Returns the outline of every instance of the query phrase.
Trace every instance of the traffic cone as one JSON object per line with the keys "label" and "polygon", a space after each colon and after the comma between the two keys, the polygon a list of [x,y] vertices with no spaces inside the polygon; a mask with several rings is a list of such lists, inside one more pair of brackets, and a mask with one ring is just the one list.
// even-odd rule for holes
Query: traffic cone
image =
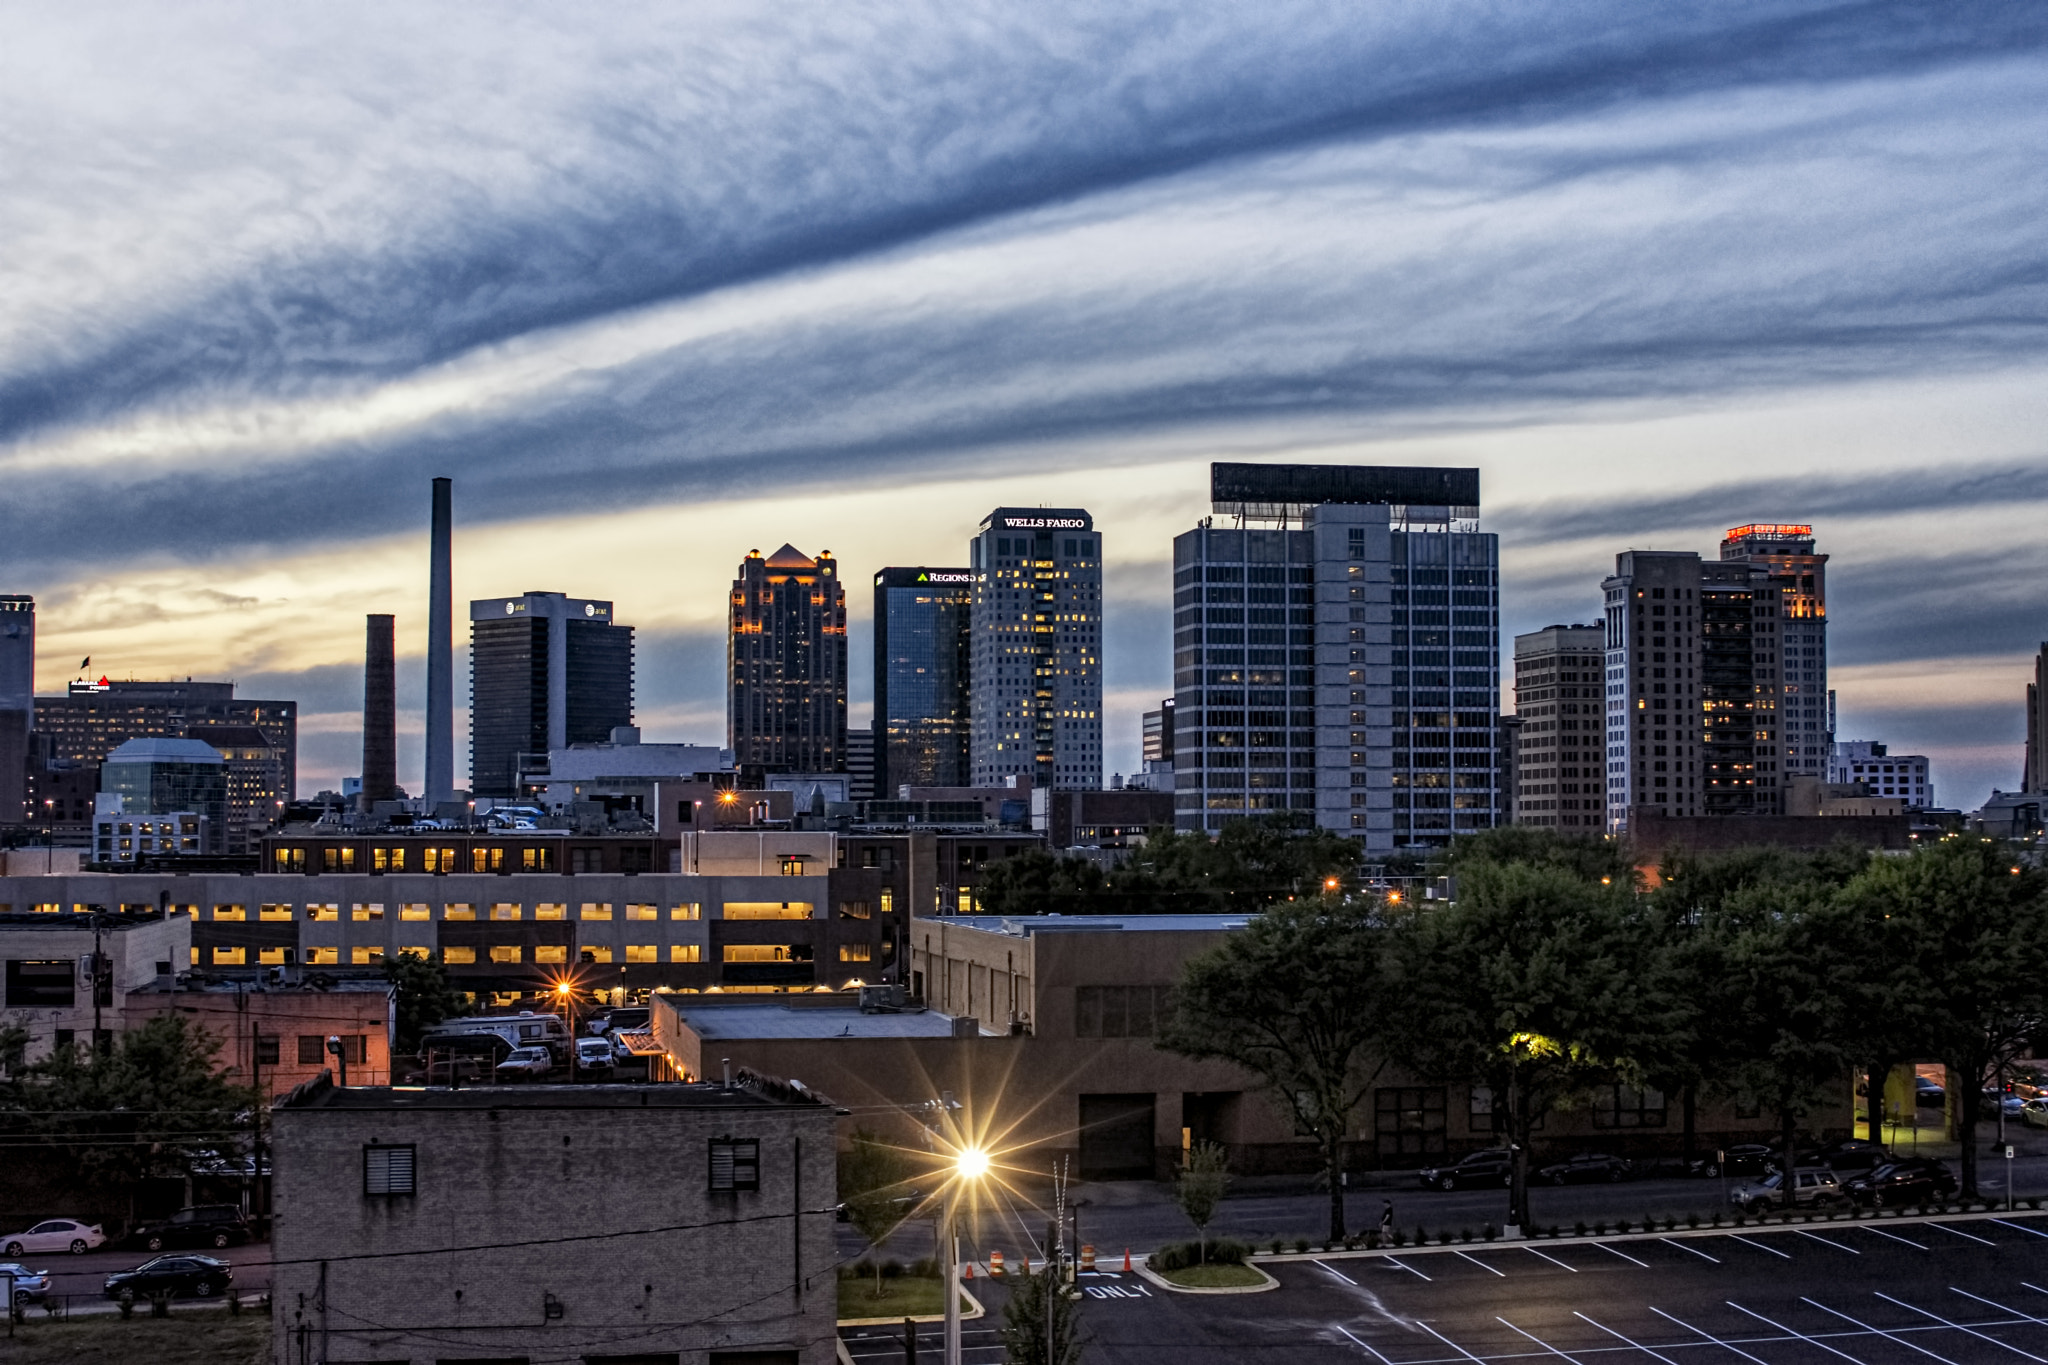
{"label": "traffic cone", "polygon": [[963,1279],[967,1281],[973,1280],[974,1276],[974,1263],[971,1261],[964,1263],[963,1272]]}
{"label": "traffic cone", "polygon": [[1022,1256],[1020,1270],[1021,1275],[1028,1278],[1032,1273],[1030,1260],[1028,1253]]}
{"label": "traffic cone", "polygon": [[1124,1274],[1132,1273],[1133,1268],[1130,1249],[1127,1247],[1124,1254],[1122,1268]]}

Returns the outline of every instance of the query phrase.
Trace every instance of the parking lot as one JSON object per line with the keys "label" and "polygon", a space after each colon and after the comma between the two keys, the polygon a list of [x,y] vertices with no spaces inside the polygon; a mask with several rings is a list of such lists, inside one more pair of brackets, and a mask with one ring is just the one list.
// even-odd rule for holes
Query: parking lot
{"label": "parking lot", "polygon": [[[1259,1294],[1207,1295],[1168,1293],[1129,1276],[1105,1275],[1082,1281],[1086,1361],[1194,1365],[1206,1361],[1365,1362],[1369,1365],[1474,1365],[1478,1362],[1554,1360],[1769,1365],[1962,1365],[2048,1358],[2048,1217],[2021,1216],[1842,1222],[1562,1243],[1480,1244],[1379,1256],[1327,1256],[1266,1263],[1281,1287]],[[857,1340],[849,1332],[848,1349],[858,1362],[903,1360],[895,1332],[875,1331]],[[986,1365],[1000,1358],[991,1328],[978,1324],[968,1359]],[[1002,1292],[980,1283],[996,1318]]]}

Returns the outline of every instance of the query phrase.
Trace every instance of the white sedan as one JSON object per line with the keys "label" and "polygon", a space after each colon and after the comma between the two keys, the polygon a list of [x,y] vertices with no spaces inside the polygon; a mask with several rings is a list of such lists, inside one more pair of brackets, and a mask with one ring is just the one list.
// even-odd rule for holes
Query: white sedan
{"label": "white sedan", "polygon": [[2027,1125],[2042,1128],[2048,1128],[2048,1098],[2037,1097],[2026,1100],[2020,1112],[2021,1117]]}
{"label": "white sedan", "polygon": [[63,1252],[82,1254],[103,1244],[107,1240],[99,1225],[87,1225],[72,1219],[51,1219],[39,1223],[24,1232],[0,1236],[0,1253],[10,1257],[39,1253]]}

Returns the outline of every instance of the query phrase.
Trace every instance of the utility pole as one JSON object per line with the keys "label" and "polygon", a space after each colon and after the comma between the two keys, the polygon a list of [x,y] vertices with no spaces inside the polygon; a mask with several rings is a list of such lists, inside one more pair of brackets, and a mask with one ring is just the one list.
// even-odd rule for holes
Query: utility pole
{"label": "utility pole", "polygon": [[267,1202],[264,1198],[264,1160],[262,1122],[264,1099],[261,1077],[261,1035],[259,1020],[252,1014],[250,1021],[251,1070],[254,1099],[251,1107],[252,1149],[251,1212],[259,1215],[267,1212]]}

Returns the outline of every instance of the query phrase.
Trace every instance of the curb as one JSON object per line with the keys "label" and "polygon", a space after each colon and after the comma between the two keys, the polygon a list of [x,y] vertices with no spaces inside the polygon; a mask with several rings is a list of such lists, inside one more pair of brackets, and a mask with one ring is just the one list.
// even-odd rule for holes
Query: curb
{"label": "curb", "polygon": [[1678,1228],[1668,1231],[1589,1234],[1581,1236],[1498,1238],[1494,1240],[1388,1248],[1273,1253],[1253,1253],[1252,1259],[1264,1264],[1297,1263],[1320,1260],[1381,1258],[1531,1247],[1570,1246],[1617,1242],[1765,1234],[1831,1227],[1842,1228],[1879,1224],[1911,1226],[1940,1221],[1994,1221],[2025,1218],[2048,1218],[2048,1210],[2017,1209],[2008,1213],[2004,1210],[1900,1215],[1846,1219],[1724,1225],[1719,1227]]}
{"label": "curb", "polygon": [[1134,1273],[1154,1285],[1174,1293],[1205,1295],[1235,1295],[1259,1293],[1279,1288],[1279,1282],[1261,1267],[1245,1262],[1246,1267],[1260,1276],[1263,1282],[1258,1285],[1205,1287],[1179,1285],[1170,1281],[1144,1264],[1134,1260],[1133,1267]]}
{"label": "curb", "polygon": [[[837,1327],[890,1326],[900,1324],[908,1316],[911,1321],[919,1323],[942,1323],[945,1319],[942,1312],[934,1315],[908,1315],[877,1318],[841,1318],[837,1320]],[[958,1290],[969,1306],[961,1312],[962,1322],[978,1319],[985,1315],[986,1309],[976,1297],[962,1285]]]}

